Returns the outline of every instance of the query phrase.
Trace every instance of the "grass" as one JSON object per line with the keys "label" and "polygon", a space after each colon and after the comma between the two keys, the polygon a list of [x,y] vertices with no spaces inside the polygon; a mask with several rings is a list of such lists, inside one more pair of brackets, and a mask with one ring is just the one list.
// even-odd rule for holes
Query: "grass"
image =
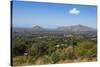
{"label": "grass", "polygon": [[[31,62],[25,56],[18,56],[18,57],[15,57],[13,58],[13,64],[14,66],[24,66],[24,65],[42,65],[42,64],[52,64],[54,62],[50,59],[50,57],[47,58],[46,57],[44,58],[44,57],[40,57],[34,61],[32,62],[32,59],[31,59]],[[57,62],[57,64],[63,64],[64,63],[94,62],[94,61],[97,61],[97,58],[96,57],[93,57],[93,58],[81,58],[80,56],[78,59],[72,59],[72,60],[66,59],[66,60],[61,60]],[[32,57],[31,58],[32,58]]]}

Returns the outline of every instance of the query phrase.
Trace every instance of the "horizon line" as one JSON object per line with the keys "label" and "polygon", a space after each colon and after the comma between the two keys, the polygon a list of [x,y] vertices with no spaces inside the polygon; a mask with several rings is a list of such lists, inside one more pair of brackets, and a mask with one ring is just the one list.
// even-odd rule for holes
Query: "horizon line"
{"label": "horizon line", "polygon": [[38,26],[44,28],[51,29],[55,29],[60,27],[64,27],[77,26],[85,26],[90,28],[97,29],[97,24],[95,28],[93,27],[92,27],[85,25],[79,24],[75,24],[73,25],[65,25],[53,27],[51,28],[52,27],[47,27],[39,25],[29,26],[30,27],[20,26],[15,26],[11,25],[11,27],[16,28],[32,28],[36,26]]}

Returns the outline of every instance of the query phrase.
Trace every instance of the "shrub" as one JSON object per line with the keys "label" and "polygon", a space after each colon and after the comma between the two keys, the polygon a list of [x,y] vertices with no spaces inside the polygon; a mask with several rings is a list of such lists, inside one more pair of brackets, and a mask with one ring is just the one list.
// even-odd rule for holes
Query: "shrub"
{"label": "shrub", "polygon": [[45,56],[44,54],[43,59],[44,64],[51,63],[52,63],[50,56],[46,55]]}
{"label": "shrub", "polygon": [[70,45],[67,49],[66,54],[66,58],[68,59],[72,59],[76,58],[75,52],[73,47],[71,46]]}
{"label": "shrub", "polygon": [[90,57],[95,54],[96,56],[97,52],[97,48],[95,43],[87,41],[80,43],[76,49],[79,56],[86,57]]}
{"label": "shrub", "polygon": [[60,50],[56,50],[56,51],[52,53],[51,58],[53,62],[53,63],[57,63],[60,59],[60,53],[62,53],[58,51]]}

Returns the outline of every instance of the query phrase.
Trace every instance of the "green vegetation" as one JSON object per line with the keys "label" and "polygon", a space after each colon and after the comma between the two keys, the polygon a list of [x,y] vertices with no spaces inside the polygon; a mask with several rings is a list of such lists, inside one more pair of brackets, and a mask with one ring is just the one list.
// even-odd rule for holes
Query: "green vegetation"
{"label": "green vegetation", "polygon": [[13,58],[12,57],[13,63],[13,65],[26,65],[35,64],[33,65],[40,64],[47,64],[64,63],[74,62],[91,61],[96,61],[97,55],[97,45],[96,36],[95,38],[93,37],[85,37],[73,35],[74,36],[57,36],[53,37],[49,36],[23,36],[15,35],[14,37],[13,35],[12,42],[12,46],[13,54],[12,52]]}

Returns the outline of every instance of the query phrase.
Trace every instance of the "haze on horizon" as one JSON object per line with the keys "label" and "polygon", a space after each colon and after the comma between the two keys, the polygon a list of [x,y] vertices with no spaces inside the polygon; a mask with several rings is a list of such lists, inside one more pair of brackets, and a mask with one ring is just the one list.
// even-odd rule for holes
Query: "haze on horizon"
{"label": "haze on horizon", "polygon": [[37,25],[45,28],[55,28],[63,26],[79,25],[89,26],[87,27],[97,28],[97,8],[96,6],[82,5],[66,4],[49,3],[37,2],[33,2],[17,1],[13,1],[12,7],[13,5],[12,12],[13,10],[12,15],[13,19],[12,24],[13,27],[23,27],[30,28]]}

